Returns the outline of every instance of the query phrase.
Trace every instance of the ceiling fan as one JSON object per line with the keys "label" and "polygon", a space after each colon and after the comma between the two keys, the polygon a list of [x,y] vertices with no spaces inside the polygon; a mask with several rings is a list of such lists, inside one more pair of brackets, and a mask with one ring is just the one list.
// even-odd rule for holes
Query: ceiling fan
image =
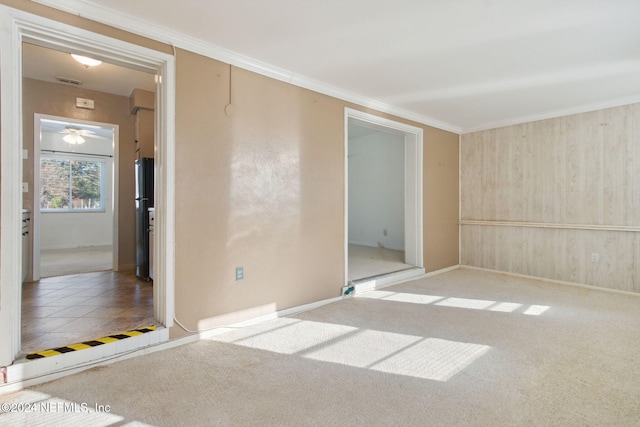
{"label": "ceiling fan", "polygon": [[72,126],[68,126],[59,132],[65,135],[63,138],[64,141],[70,144],[75,145],[83,144],[85,141],[85,137],[95,138],[99,138],[93,131]]}

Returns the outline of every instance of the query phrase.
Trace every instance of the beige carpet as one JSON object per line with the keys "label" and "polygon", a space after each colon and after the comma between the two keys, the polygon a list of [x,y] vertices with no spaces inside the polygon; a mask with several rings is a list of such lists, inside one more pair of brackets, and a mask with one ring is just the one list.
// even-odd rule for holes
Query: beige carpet
{"label": "beige carpet", "polygon": [[404,251],[393,250],[388,248],[372,247],[360,245],[348,244],[348,277],[349,281],[367,278],[408,269],[415,267],[404,263]]}
{"label": "beige carpet", "polygon": [[41,425],[276,426],[476,426],[534,425],[583,426],[628,426],[640,424],[640,332],[640,298],[463,269],[430,278],[413,281],[325,306],[302,314],[227,332],[212,339],[97,368],[16,393],[0,397],[0,402],[44,402],[64,404],[109,405],[109,413],[37,412],[0,414],[1,425]]}
{"label": "beige carpet", "polygon": [[113,269],[113,257],[112,246],[96,246],[90,247],[50,250],[42,250],[40,254],[40,259],[41,277],[54,277],[66,275],[109,270]]}

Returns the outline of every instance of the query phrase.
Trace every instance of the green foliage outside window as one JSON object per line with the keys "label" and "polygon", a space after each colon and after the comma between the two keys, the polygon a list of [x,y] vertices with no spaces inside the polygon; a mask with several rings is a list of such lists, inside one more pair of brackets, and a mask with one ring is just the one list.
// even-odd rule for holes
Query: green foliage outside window
{"label": "green foliage outside window", "polygon": [[40,178],[40,208],[44,210],[104,210],[104,175],[105,161],[65,159],[44,157],[41,159]]}

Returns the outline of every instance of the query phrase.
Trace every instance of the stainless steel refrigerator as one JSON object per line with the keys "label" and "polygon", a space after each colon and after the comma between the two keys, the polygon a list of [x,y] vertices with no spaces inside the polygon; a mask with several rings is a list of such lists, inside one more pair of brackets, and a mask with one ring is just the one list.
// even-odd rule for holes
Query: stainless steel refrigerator
{"label": "stainless steel refrigerator", "polygon": [[149,259],[150,250],[149,245],[149,222],[148,209],[154,206],[154,158],[142,158],[135,161],[135,181],[136,185],[135,190],[136,224],[136,276],[141,279],[146,280],[150,280]]}

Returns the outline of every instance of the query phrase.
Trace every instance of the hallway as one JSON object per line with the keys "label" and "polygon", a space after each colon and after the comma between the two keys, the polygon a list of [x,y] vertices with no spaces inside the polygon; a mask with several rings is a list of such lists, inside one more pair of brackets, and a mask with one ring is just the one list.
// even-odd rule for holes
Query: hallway
{"label": "hallway", "polygon": [[103,271],[99,272],[44,278],[39,281],[23,284],[22,309],[22,356],[29,352],[43,350],[98,338],[108,335],[145,326],[156,325],[153,312],[153,283],[139,280],[132,271],[128,272]]}

